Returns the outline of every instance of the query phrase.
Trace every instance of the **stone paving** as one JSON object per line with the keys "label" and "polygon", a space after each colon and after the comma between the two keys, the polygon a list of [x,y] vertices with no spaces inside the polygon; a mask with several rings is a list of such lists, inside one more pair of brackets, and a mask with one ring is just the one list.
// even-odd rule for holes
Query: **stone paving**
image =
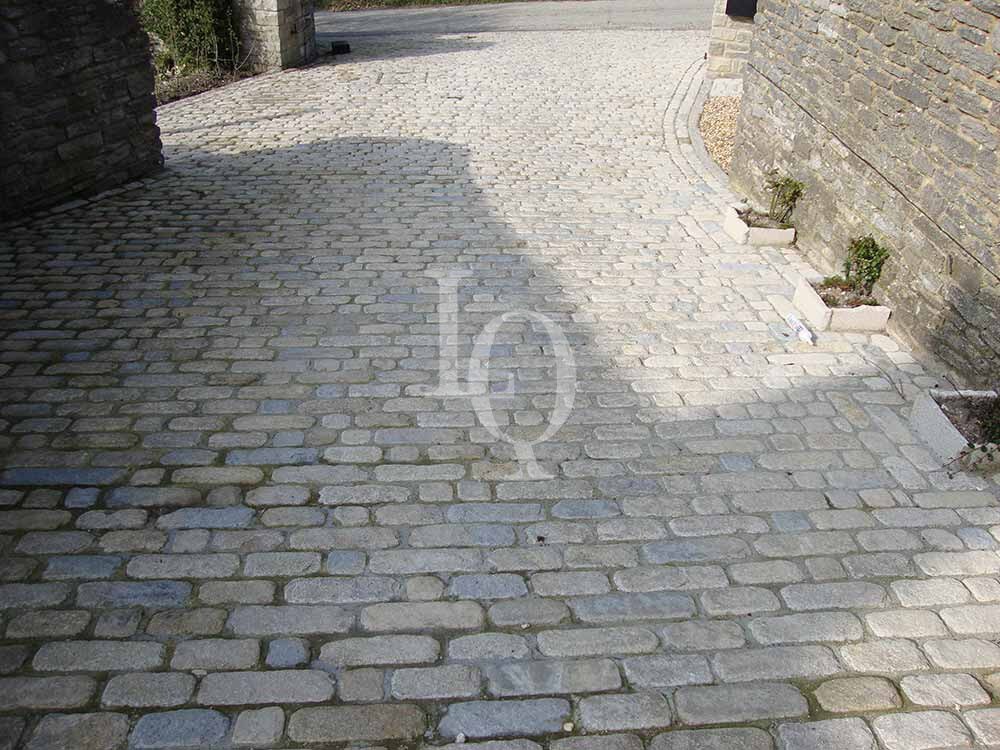
{"label": "stone paving", "polygon": [[[490,750],[922,749],[1000,745],[1000,566],[996,483],[943,470],[905,423],[912,396],[937,380],[889,337],[829,333],[813,348],[791,339],[774,306],[804,266],[792,250],[732,246],[718,225],[728,189],[690,141],[688,121],[704,66],[705,32],[588,31],[369,39],[345,60],[246,81],[160,109],[169,170],[143,185],[3,231],[2,387],[0,748],[162,748],[470,745]],[[518,479],[514,450],[480,423],[470,397],[438,397],[440,301],[435,273],[463,270],[454,342],[463,368],[475,338],[496,315],[521,308],[559,323],[575,353],[578,388],[569,421],[535,452],[551,479]],[[554,348],[538,319],[512,318],[499,327],[488,370],[498,427],[513,435],[538,436],[556,405]]]}

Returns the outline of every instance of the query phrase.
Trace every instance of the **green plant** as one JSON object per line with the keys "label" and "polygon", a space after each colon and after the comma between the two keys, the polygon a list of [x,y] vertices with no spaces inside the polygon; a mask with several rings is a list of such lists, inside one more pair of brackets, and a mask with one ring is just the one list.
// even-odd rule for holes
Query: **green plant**
{"label": "green plant", "polygon": [[771,219],[782,224],[786,224],[790,218],[797,202],[804,191],[804,184],[788,176],[782,176],[775,170],[771,170],[768,174],[765,186],[766,191],[771,197],[768,214]]}
{"label": "green plant", "polygon": [[238,67],[239,37],[231,0],[141,0],[140,17],[145,28],[159,43],[154,62],[159,75],[169,72],[181,74],[209,70],[232,70]]}
{"label": "green plant", "polygon": [[870,295],[875,284],[881,276],[883,266],[890,253],[888,249],[882,246],[870,235],[853,239],[850,243],[844,265],[844,277],[858,294],[865,296]]}

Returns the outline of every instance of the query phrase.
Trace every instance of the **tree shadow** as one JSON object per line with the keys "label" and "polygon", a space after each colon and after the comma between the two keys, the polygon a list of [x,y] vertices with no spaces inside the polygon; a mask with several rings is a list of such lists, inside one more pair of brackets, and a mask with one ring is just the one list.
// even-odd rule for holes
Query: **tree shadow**
{"label": "tree shadow", "polygon": [[[860,357],[824,376],[810,372],[846,350],[808,351],[755,313],[768,294],[787,288],[763,250],[703,246],[681,250],[650,235],[640,240],[593,232],[579,219],[542,218],[530,204],[522,232],[497,207],[501,198],[485,175],[490,165],[462,145],[430,139],[355,137],[267,149],[250,135],[235,153],[174,143],[165,175],[143,188],[13,228],[2,238],[4,288],[1,407],[5,488],[49,490],[84,484],[75,468],[114,472],[93,507],[119,508],[136,498],[155,514],[174,509],[142,493],[155,484],[197,506],[251,505],[262,512],[271,496],[317,508],[359,507],[367,525],[355,529],[345,515],[323,517],[339,534],[321,548],[381,555],[380,547],[446,547],[457,562],[515,545],[552,551],[504,567],[527,577],[540,570],[598,569],[615,579],[633,567],[637,583],[604,596],[562,596],[587,623],[699,618],[685,565],[714,565],[719,577],[730,562],[790,557],[797,576],[807,575],[792,532],[808,528],[807,510],[835,511],[858,489],[926,489],[926,473],[894,473],[880,460],[902,430],[904,400]],[[560,325],[571,345],[578,370],[576,401],[567,424],[535,453],[552,481],[508,481],[517,468],[512,447],[485,430],[468,398],[438,398],[440,300],[435,272],[467,271],[458,284],[457,347],[459,363],[467,361],[477,336],[497,315],[522,309],[542,314]],[[489,357],[495,416],[505,433],[529,440],[539,436],[557,398],[556,355],[543,325],[514,319],[500,327]],[[205,550],[280,550],[295,529],[253,524],[207,532]],[[856,577],[888,581],[911,573],[858,563]],[[886,375],[910,382],[911,373],[889,361]],[[185,551],[174,531],[164,551]],[[397,580],[386,599],[404,597]],[[669,609],[690,600],[689,615]],[[639,209],[623,204],[617,221]],[[693,254],[711,270],[702,276]]]}
{"label": "tree shadow", "polygon": [[[781,326],[748,325],[756,314],[705,310],[690,273],[675,266],[678,252],[636,249],[629,279],[604,254],[609,238],[575,230],[519,236],[497,212],[467,148],[440,140],[358,137],[231,153],[174,145],[166,174],[150,186],[12,230],[5,239],[11,300],[3,324],[8,372],[3,392],[10,466],[61,465],[64,450],[79,451],[72,461],[134,469],[179,464],[256,465],[273,482],[290,451],[251,452],[261,448],[303,447],[308,464],[323,465],[322,452],[330,446],[378,445],[383,461],[447,461],[469,464],[468,480],[497,480],[513,469],[511,448],[484,431],[468,401],[433,398],[439,367],[436,273],[460,270],[458,356],[466,363],[477,335],[497,315],[522,309],[545,315],[561,326],[575,353],[579,373],[575,407],[563,429],[537,452],[549,471],[579,492],[615,499],[629,493],[700,492],[725,481],[701,482],[697,477],[755,470],[770,489],[793,489],[794,471],[759,471],[752,460],[761,438],[726,444],[719,420],[807,416],[795,403],[823,392],[822,429],[834,432],[853,429],[833,393],[868,392],[879,374],[910,383],[911,375],[887,360],[877,369],[860,357],[832,378],[810,377],[808,363],[833,356],[804,353]],[[508,434],[532,440],[544,430],[555,401],[556,358],[544,326],[520,319],[500,327],[490,368],[497,384],[515,383],[515,393],[495,396],[498,420]],[[722,307],[746,304],[736,281],[754,296],[782,289],[785,282],[743,247],[712,252]],[[362,463],[329,472],[352,483],[377,481],[378,471]],[[120,439],[84,426],[93,415],[120,419]],[[871,455],[856,467],[891,488],[898,484]],[[34,418],[65,420],[65,433],[54,437],[32,431]],[[888,384],[871,401],[892,412],[905,404]],[[66,395],[56,402],[45,402],[52,388]],[[704,380],[705,370],[720,372],[719,381]],[[409,437],[406,451],[391,441]]]}

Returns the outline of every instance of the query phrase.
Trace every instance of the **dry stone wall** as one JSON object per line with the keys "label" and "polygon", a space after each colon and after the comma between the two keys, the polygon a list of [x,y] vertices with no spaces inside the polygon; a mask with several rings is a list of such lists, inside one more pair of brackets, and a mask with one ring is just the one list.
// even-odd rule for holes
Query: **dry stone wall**
{"label": "dry stone wall", "polygon": [[839,269],[850,237],[872,233],[895,251],[877,292],[893,309],[893,328],[912,343],[927,348],[971,381],[995,384],[1000,377],[1000,58],[1000,3],[996,0],[860,0],[761,1],[755,21],[755,36],[745,74],[743,103],[733,174],[736,185],[759,200],[765,172],[774,167],[806,182],[807,194],[796,213],[800,247],[825,272]]}
{"label": "dry stone wall", "polygon": [[140,27],[129,3],[110,0],[62,0],[56,3],[33,0],[3,0],[0,9],[0,218],[9,218],[77,196],[108,189],[150,173],[161,164],[161,145],[154,113],[153,77],[146,34]]}

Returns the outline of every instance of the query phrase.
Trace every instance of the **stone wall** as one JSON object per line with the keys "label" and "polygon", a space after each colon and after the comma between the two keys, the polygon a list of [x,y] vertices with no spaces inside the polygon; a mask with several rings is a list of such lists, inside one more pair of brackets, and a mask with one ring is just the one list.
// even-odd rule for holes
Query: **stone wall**
{"label": "stone wall", "polygon": [[892,329],[910,342],[931,351],[969,381],[996,384],[1000,378],[1000,66],[1000,4],[994,0],[845,0],[761,1],[756,19],[756,32],[744,80],[744,94],[733,172],[734,184],[759,201],[765,172],[773,167],[804,181],[808,191],[794,217],[801,247],[812,262],[826,272],[839,270],[850,237],[871,233],[894,250],[876,294],[893,308]]}
{"label": "stone wall", "polygon": [[154,113],[153,78],[147,39],[128,3],[109,0],[1,0],[0,11],[0,218],[9,218],[74,197],[114,187],[156,170],[161,165],[161,146]]}
{"label": "stone wall", "polygon": [[725,12],[728,0],[715,0],[714,5],[708,56],[707,78],[736,78],[741,76],[748,57],[753,36],[754,24],[753,19],[728,16]]}
{"label": "stone wall", "polygon": [[314,0],[234,0],[239,20],[241,44],[250,66],[257,70],[270,70],[294,67],[311,61],[316,55],[314,19]]}

